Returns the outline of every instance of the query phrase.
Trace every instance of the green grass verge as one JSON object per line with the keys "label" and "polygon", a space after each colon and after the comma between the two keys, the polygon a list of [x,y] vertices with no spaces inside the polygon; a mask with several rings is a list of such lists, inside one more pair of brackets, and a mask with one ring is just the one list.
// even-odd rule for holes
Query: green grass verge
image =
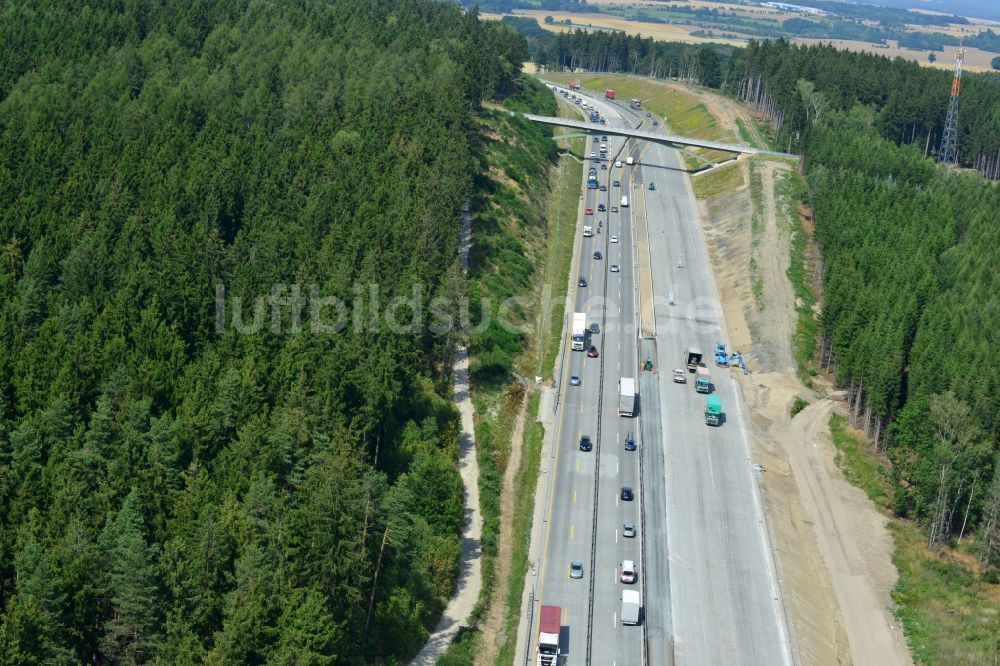
{"label": "green grass verge", "polygon": [[528,559],[534,508],[534,496],[538,480],[544,431],[541,423],[537,420],[540,398],[538,391],[531,393],[528,403],[520,468],[515,479],[515,503],[512,530],[513,546],[510,578],[508,579],[506,613],[504,621],[504,640],[495,663],[499,666],[513,663],[516,650],[517,630],[521,614],[521,602],[528,565]]}
{"label": "green grass verge", "polygon": [[877,459],[867,453],[862,444],[848,431],[845,418],[835,413],[829,421],[830,430],[837,452],[835,460],[849,481],[863,490],[874,503],[883,510],[889,510],[889,496],[886,491],[884,471]]}
{"label": "green grass verge", "polygon": [[[539,352],[536,375],[551,378],[562,335],[569,272],[572,260],[583,164],[571,158],[563,158],[560,163],[555,179],[554,190],[548,206],[547,219],[548,223],[546,253],[542,285],[542,300],[538,325]],[[572,147],[573,152],[583,152],[583,139],[574,139],[581,145]]]}
{"label": "green grass verge", "polygon": [[717,169],[709,173],[691,178],[692,188],[696,197],[700,199],[707,199],[722,193],[738,189],[746,185],[741,167],[737,162]]}
{"label": "green grass verge", "polygon": [[785,205],[792,228],[791,233],[791,250],[789,267],[786,274],[790,281],[796,298],[797,321],[793,339],[793,349],[801,379],[808,385],[811,385],[810,377],[818,373],[812,365],[816,351],[816,344],[819,327],[814,312],[816,297],[809,280],[807,262],[808,235],[800,220],[797,208],[798,203],[804,197],[805,184],[798,172],[793,170],[782,173],[777,184],[778,205]]}
{"label": "green grass verge", "polygon": [[740,140],[744,143],[749,145],[753,145],[756,143],[755,136],[742,118],[735,118],[739,133]]}
{"label": "green grass verge", "polygon": [[897,615],[903,625],[915,663],[932,664],[995,665],[1000,654],[1000,590],[997,585],[985,582],[960,560],[947,557],[940,558],[927,548],[924,533],[909,522],[893,521],[890,526],[896,548],[894,559],[900,577],[891,595],[897,605]]}
{"label": "green grass verge", "polygon": [[790,416],[793,418],[810,404],[807,401],[800,397],[796,396],[791,407],[790,412]]}
{"label": "green grass verge", "polygon": [[763,219],[765,214],[762,178],[759,160],[750,160],[749,167],[752,209],[751,214],[751,256],[749,264],[752,294],[758,309],[763,309],[764,286],[757,258],[761,233],[763,229]]}
{"label": "green grass verge", "polygon": [[[947,550],[941,555],[927,548],[925,534],[914,522],[891,518],[887,524],[895,546],[893,558],[899,577],[891,595],[896,605],[895,615],[901,621],[915,664],[995,665],[1000,654],[1000,587],[978,574],[976,558],[962,547],[957,550]],[[888,515],[889,509],[888,481],[882,466],[848,430],[843,416],[835,415],[830,418],[830,428],[837,450],[837,461],[848,480],[863,490]]]}

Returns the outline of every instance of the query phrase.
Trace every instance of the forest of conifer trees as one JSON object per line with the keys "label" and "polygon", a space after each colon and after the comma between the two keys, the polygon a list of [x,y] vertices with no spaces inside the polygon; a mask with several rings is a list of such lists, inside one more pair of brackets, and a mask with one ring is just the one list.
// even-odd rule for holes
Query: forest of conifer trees
{"label": "forest of conifer trees", "polygon": [[[320,334],[307,307],[300,321],[290,305],[294,291],[351,302],[358,285],[378,285],[381,304],[421,284],[420,304],[461,293],[457,213],[478,169],[474,115],[482,99],[508,91],[523,59],[524,41],[506,28],[446,4],[415,0],[206,1],[24,0],[0,6],[0,512],[0,664],[150,663],[397,664],[420,648],[449,596],[457,573],[463,505],[448,371],[454,340],[416,329],[399,333],[366,308],[362,327]],[[255,328],[255,302],[280,293],[278,316]],[[246,303],[239,326],[233,305]]]}

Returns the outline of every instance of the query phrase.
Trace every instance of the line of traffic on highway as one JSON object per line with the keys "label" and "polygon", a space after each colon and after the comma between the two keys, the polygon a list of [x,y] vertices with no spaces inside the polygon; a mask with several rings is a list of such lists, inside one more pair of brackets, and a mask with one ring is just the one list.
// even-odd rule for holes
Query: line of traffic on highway
{"label": "line of traffic on highway", "polygon": [[[554,440],[554,464],[538,588],[539,609],[534,663],[550,665],[560,656],[578,663],[641,663],[641,634],[618,635],[623,625],[640,623],[641,556],[638,536],[642,536],[636,428],[627,424],[638,411],[632,368],[636,367],[633,284],[633,239],[625,164],[617,158],[624,146],[607,141],[607,136],[595,135],[587,142],[587,176],[581,198],[582,213],[575,298],[570,299],[574,312],[569,318],[569,350],[562,375],[568,387],[562,392]],[[612,121],[589,102],[591,121]]]}

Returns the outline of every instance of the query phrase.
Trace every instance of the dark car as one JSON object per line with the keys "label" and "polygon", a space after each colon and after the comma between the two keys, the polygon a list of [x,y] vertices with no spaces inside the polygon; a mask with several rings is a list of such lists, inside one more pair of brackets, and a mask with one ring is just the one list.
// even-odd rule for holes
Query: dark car
{"label": "dark car", "polygon": [[611,212],[616,213],[620,212],[619,211],[617,206],[612,206]]}
{"label": "dark car", "polygon": [[657,120],[653,120],[652,124],[654,125],[652,126],[658,126],[658,122]]}
{"label": "dark car", "polygon": [[620,181],[616,179],[616,180],[613,181],[613,186],[618,187],[620,186]]}
{"label": "dark car", "polygon": [[632,501],[634,498],[633,491],[631,487],[621,487],[620,498],[624,501]]}
{"label": "dark car", "polygon": [[587,287],[588,283],[585,277],[581,276],[578,281],[578,286],[581,287]]}
{"label": "dark car", "polygon": [[592,257],[596,260],[601,260],[603,257],[602,253],[599,251],[595,251]]}
{"label": "dark car", "polygon": [[[602,184],[600,187],[600,191],[607,191],[607,186]],[[599,205],[599,210],[604,210],[603,205],[601,205],[600,207]]]}
{"label": "dark car", "polygon": [[624,444],[625,451],[636,451],[636,446],[635,439],[633,433],[629,432],[626,436]]}
{"label": "dark car", "polygon": [[606,142],[608,139],[607,135],[603,135],[601,138],[602,141]]}
{"label": "dark car", "polygon": [[602,163],[601,165],[601,169],[603,170],[607,170],[607,165],[606,163]]}
{"label": "dark car", "polygon": [[589,435],[583,434],[580,439],[579,446],[580,450],[583,451],[588,452],[592,450],[592,441]]}
{"label": "dark car", "polygon": [[599,334],[600,332],[600,328],[599,324],[595,322],[591,324],[590,329],[591,334]]}
{"label": "dark car", "polygon": [[606,211],[606,207],[605,204],[602,203],[598,205],[598,212],[604,212]]}
{"label": "dark car", "polygon": [[596,347],[597,346],[591,345],[589,349],[588,348],[587,356],[591,358],[595,358],[599,356],[599,353]]}

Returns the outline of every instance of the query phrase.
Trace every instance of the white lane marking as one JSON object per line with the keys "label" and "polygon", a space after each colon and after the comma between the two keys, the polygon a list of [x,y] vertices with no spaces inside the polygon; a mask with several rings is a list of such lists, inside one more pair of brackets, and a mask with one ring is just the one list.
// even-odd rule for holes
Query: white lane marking
{"label": "white lane marking", "polygon": [[617,626],[617,613],[615,610],[613,613],[613,628],[616,628]]}
{"label": "white lane marking", "polygon": [[615,542],[617,545],[618,541],[618,531],[616,527],[615,532]]}

